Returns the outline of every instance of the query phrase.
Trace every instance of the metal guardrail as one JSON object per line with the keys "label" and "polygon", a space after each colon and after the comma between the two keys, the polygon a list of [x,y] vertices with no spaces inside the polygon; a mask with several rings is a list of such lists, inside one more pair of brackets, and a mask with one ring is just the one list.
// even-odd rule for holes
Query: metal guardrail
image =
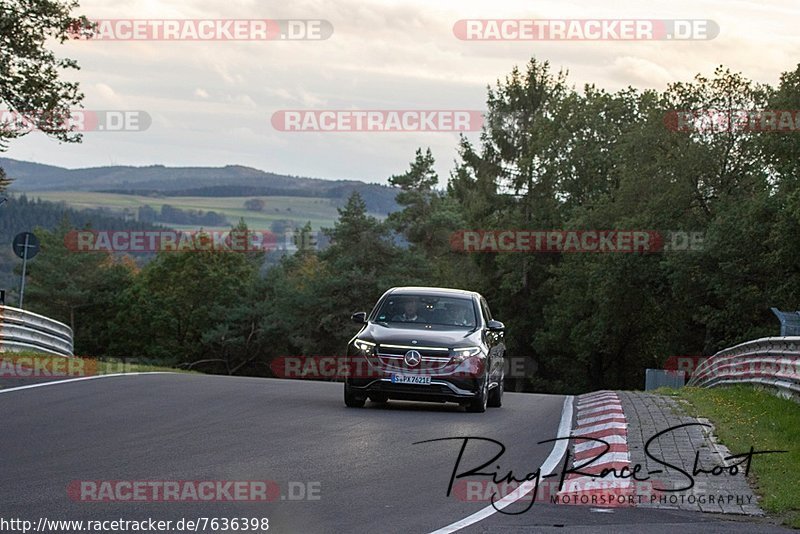
{"label": "metal guardrail", "polygon": [[781,324],[780,336],[795,336],[800,335],[800,311],[784,312],[780,311],[775,307],[770,308],[773,313],[779,320]]}
{"label": "metal guardrail", "polygon": [[11,352],[32,351],[41,352],[68,357],[73,355],[73,341],[72,330],[69,326],[44,316],[9,306],[0,306],[0,352]]}
{"label": "metal guardrail", "polygon": [[721,351],[700,363],[687,384],[688,386],[709,387],[738,384],[757,384],[777,389],[783,396],[800,397],[800,336],[789,336],[785,337],[769,337],[746,342]]}

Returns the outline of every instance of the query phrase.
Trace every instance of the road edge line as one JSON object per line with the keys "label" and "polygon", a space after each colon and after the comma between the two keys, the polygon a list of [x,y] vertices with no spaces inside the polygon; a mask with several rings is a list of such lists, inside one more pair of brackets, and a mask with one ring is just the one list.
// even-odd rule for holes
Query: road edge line
{"label": "road edge line", "polygon": [[103,378],[125,376],[155,375],[162,374],[182,374],[165,371],[155,372],[116,373],[99,375],[69,379],[20,386],[11,388],[0,389],[0,394],[8,393],[22,390],[49,386]]}
{"label": "road edge line", "polygon": [[[516,490],[494,503],[462,519],[451,524],[433,531],[429,534],[447,534],[455,532],[489,517],[524,497],[534,489],[536,481],[527,481],[519,486]],[[552,473],[556,468],[567,449],[568,440],[556,440],[550,453],[541,466],[541,476],[543,477]],[[566,437],[570,435],[572,429],[573,409],[574,396],[565,396],[557,437]]]}

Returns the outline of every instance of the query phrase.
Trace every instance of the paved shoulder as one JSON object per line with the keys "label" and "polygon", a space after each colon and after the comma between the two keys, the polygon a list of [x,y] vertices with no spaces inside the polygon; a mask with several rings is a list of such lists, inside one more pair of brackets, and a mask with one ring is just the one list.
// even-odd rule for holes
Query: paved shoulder
{"label": "paved shoulder", "polygon": [[[657,492],[643,506],[735,514],[763,515],[756,497],[747,483],[744,472],[732,461],[724,459],[732,453],[716,441],[710,422],[689,417],[674,399],[660,395],[637,392],[620,392],[619,397],[628,422],[628,445],[632,461],[642,464],[645,472],[659,471],[654,477]],[[716,469],[717,474],[705,473]]]}

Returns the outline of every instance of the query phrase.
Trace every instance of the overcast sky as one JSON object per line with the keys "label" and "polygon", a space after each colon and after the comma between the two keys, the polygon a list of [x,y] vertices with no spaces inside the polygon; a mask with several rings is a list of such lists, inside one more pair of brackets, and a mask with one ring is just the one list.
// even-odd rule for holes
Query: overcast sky
{"label": "overcast sky", "polygon": [[[486,87],[533,56],[569,71],[569,81],[579,87],[588,82],[612,91],[628,86],[662,89],[670,82],[689,80],[698,72],[709,74],[721,63],[757,81],[775,84],[782,71],[793,70],[800,59],[800,4],[795,0],[738,1],[734,0],[603,1],[421,0],[179,0],[83,0],[79,13],[94,19],[324,19],[333,25],[334,35],[325,41],[196,42],[108,41],[72,42],[56,48],[59,55],[77,59],[83,70],[68,75],[81,82],[87,110],[145,110],[154,121],[147,131],[126,133],[96,132],[86,134],[82,145],[61,144],[36,132],[11,143],[6,157],[70,167],[116,165],[219,166],[238,164],[280,173],[327,178],[352,178],[383,183],[391,175],[406,170],[417,147],[432,147],[443,184],[456,156],[457,133],[304,133],[276,131],[269,122],[274,111],[304,109],[485,109]],[[452,25],[461,18],[566,19],[570,18],[675,19],[712,19],[720,25],[720,36],[708,41],[504,42],[465,41],[455,38]]]}

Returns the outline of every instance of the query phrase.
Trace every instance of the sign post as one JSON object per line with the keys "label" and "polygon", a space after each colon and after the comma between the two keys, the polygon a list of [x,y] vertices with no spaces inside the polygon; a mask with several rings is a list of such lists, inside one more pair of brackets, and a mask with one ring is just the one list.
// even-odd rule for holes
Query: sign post
{"label": "sign post", "polygon": [[19,304],[19,308],[23,309],[23,303],[27,263],[28,259],[35,257],[39,250],[40,246],[38,238],[32,232],[22,232],[16,235],[12,243],[12,247],[16,255],[23,260],[23,264],[20,287]]}

